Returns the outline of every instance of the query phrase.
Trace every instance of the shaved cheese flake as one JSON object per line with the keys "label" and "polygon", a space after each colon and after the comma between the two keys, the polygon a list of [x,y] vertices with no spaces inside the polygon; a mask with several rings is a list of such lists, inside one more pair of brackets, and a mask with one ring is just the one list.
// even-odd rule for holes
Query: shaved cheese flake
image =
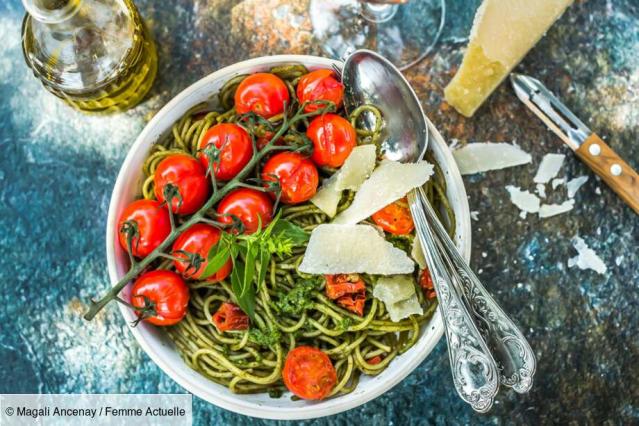
{"label": "shaved cheese flake", "polygon": [[337,178],[337,173],[324,181],[322,187],[320,187],[315,195],[309,201],[325,213],[331,218],[336,215],[338,205],[341,198],[342,192],[336,189]]}
{"label": "shaved cheese flake", "polygon": [[423,252],[419,238],[416,236],[413,241],[411,252],[411,256],[416,262],[421,269],[427,268],[426,260]]}
{"label": "shaved cheese flake", "polygon": [[390,315],[391,321],[397,322],[413,314],[423,314],[423,310],[418,300],[415,290],[415,283],[412,275],[394,275],[396,276],[383,277],[378,280],[373,290],[373,296],[382,301]]}
{"label": "shaved cheese flake", "polygon": [[565,155],[561,154],[555,154],[551,153],[545,155],[542,160],[537,172],[533,180],[536,183],[547,183],[557,175],[565,159]]}
{"label": "shaved cheese flake", "polygon": [[385,240],[383,234],[374,227],[367,225],[352,225],[322,224],[315,228],[311,234],[305,254],[299,269],[302,273],[317,274],[364,273],[383,275],[388,275],[412,273],[414,269],[414,263],[404,252]]}
{"label": "shaved cheese flake", "polygon": [[[511,202],[517,206],[524,213],[537,213],[540,208],[540,199],[536,196],[528,191],[523,191],[519,188],[511,185],[507,185],[506,188],[510,195]],[[525,214],[524,214],[522,218],[525,218]]]}
{"label": "shaved cheese flake", "polygon": [[538,197],[544,198],[546,197],[545,186],[545,184],[537,184],[536,187],[536,193],[540,196]]}
{"label": "shaved cheese flake", "polygon": [[452,152],[462,176],[491,170],[496,170],[526,164],[532,161],[532,156],[516,145],[507,143],[497,143],[488,142],[484,143],[470,143]]}
{"label": "shaved cheese flake", "polygon": [[350,154],[337,174],[336,190],[348,190],[357,191],[365,180],[369,177],[375,168],[376,161],[376,145],[368,144],[355,147]]}
{"label": "shaved cheese flake", "polygon": [[578,236],[576,236],[572,239],[572,243],[579,255],[568,260],[568,267],[572,268],[572,267],[576,266],[583,270],[588,269],[594,270],[600,274],[605,274],[607,270],[607,267],[601,258],[592,249],[588,247],[584,240]]}
{"label": "shaved cheese flake", "polygon": [[565,178],[555,178],[553,179],[552,180],[552,189],[554,190],[560,185],[565,183]]}
{"label": "shaved cheese flake", "polygon": [[383,161],[373,172],[369,178],[364,182],[355,196],[351,205],[334,219],[333,223],[340,224],[355,224],[367,218],[384,207],[403,197],[412,189],[422,185],[428,180],[433,173],[433,165],[425,161],[414,163],[402,163],[391,161]]}
{"label": "shaved cheese flake", "polygon": [[563,213],[567,212],[573,209],[575,203],[573,198],[565,201],[561,204],[541,204],[539,211],[539,217],[544,218],[554,216]]}
{"label": "shaved cheese flake", "polygon": [[588,176],[579,176],[579,177],[569,180],[566,184],[568,196],[569,198],[573,198],[582,185],[585,184],[588,180]]}

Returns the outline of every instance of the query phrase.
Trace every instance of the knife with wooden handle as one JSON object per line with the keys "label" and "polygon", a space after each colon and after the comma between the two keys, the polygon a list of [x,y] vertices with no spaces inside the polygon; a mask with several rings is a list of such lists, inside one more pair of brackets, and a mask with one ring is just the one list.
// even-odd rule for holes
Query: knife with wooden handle
{"label": "knife with wooden handle", "polygon": [[578,157],[605,181],[607,185],[621,197],[635,212],[639,215],[639,175],[597,135],[593,132],[550,92],[540,81],[525,75],[512,73],[510,77],[512,85],[519,99],[526,105],[575,152]]}

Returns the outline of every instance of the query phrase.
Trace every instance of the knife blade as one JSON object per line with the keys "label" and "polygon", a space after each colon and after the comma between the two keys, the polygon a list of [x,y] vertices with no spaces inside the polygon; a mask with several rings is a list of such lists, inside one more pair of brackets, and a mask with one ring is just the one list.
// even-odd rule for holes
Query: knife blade
{"label": "knife blade", "polygon": [[578,157],[587,165],[639,215],[639,175],[614,151],[595,133],[578,118],[538,80],[526,75],[512,73],[510,77],[511,83],[518,98],[573,150]]}

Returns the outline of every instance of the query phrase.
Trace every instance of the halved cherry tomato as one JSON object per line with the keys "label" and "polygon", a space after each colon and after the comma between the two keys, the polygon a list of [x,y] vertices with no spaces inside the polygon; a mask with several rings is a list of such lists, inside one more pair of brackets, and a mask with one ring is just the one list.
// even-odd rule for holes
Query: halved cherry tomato
{"label": "halved cherry tomato", "polygon": [[[212,144],[220,150],[219,157],[221,161],[213,163],[213,168],[216,178],[222,181],[228,181],[237,175],[246,165],[251,159],[253,154],[253,150],[251,138],[246,130],[238,125],[230,123],[221,123],[210,128],[205,134],[201,140],[199,145],[199,149],[203,149],[208,145]],[[206,169],[208,166],[208,157],[203,153],[199,153],[198,158]]]}
{"label": "halved cherry tomato", "polygon": [[357,135],[355,129],[347,120],[336,114],[326,114],[315,117],[311,122],[305,134],[313,141],[314,149],[311,159],[319,166],[327,166],[335,168],[340,167],[349,155],[357,143]]}
{"label": "halved cherry tomato", "polygon": [[[317,168],[309,159],[298,153],[294,152],[280,152],[269,159],[265,164],[262,171],[262,179],[265,181],[272,181],[279,180],[281,188],[281,201],[286,204],[297,204],[308,200],[314,196],[317,190],[319,179]],[[276,195],[271,193],[273,199]]]}
{"label": "halved cherry tomato", "polygon": [[171,325],[177,323],[185,316],[189,300],[189,289],[181,277],[174,272],[166,270],[156,270],[142,274],[135,282],[131,290],[131,304],[138,308],[142,308],[147,307],[145,298],[152,303],[155,311],[155,315],[144,319],[153,324],[163,326]]}
{"label": "halved cherry tomato", "polygon": [[414,229],[414,225],[406,197],[388,205],[375,213],[371,216],[372,220],[386,231],[392,234],[399,235],[403,235],[411,233]]}
{"label": "halved cherry tomato", "polygon": [[288,89],[284,81],[275,75],[270,73],[256,73],[246,77],[238,86],[234,96],[236,113],[240,114],[244,114],[251,111],[265,118],[269,118],[284,112],[285,104],[288,105],[290,101],[290,97]]}
{"label": "halved cherry tomato", "polygon": [[[195,279],[199,279],[207,265],[207,257],[210,250],[214,245],[218,243],[221,234],[220,230],[208,224],[199,223],[193,225],[184,231],[175,241],[172,248],[173,256],[184,260],[174,262],[176,269],[186,278]],[[206,279],[207,282],[217,282],[226,278],[230,273],[232,269],[232,261],[229,259],[217,272]],[[195,266],[189,262],[189,255],[182,252],[190,253],[199,256],[202,262]]]}
{"label": "halved cherry tomato", "polygon": [[334,301],[339,305],[348,310],[362,316],[366,299],[366,291],[365,282],[360,278],[358,274],[339,274],[335,275],[325,275],[326,281],[325,291],[328,298]]}
{"label": "halved cherry tomato", "polygon": [[[300,103],[316,101],[329,101],[335,104],[336,109],[341,108],[344,90],[343,84],[336,79],[333,71],[328,69],[320,69],[311,72],[301,77],[297,86],[296,92]],[[323,107],[321,104],[308,104],[304,109],[305,112],[312,112]]]}
{"label": "halved cherry tomato", "polygon": [[232,303],[224,302],[212,317],[215,326],[219,332],[245,330],[249,328],[249,318],[239,307]]}
{"label": "halved cherry tomato", "polygon": [[165,240],[171,231],[170,219],[168,209],[161,202],[154,200],[143,200],[135,201],[128,205],[122,213],[118,222],[118,237],[120,244],[125,251],[128,251],[127,240],[129,232],[132,232],[132,255],[136,257],[146,257]]}
{"label": "halved cherry tomato", "polygon": [[226,195],[219,203],[216,211],[220,215],[219,219],[221,222],[231,224],[233,221],[231,215],[237,216],[244,226],[244,233],[251,234],[257,231],[260,224],[263,230],[272,220],[273,212],[273,204],[270,198],[266,193],[256,190],[248,188],[239,188]]}
{"label": "halved cherry tomato", "polygon": [[425,295],[428,299],[432,299],[436,297],[436,293],[434,288],[434,284],[432,278],[428,269],[423,269],[419,277],[419,282],[420,286],[423,290]]}
{"label": "halved cherry tomato", "polygon": [[375,365],[379,364],[383,359],[380,355],[378,355],[370,359],[366,360],[368,364]]}
{"label": "halved cherry tomato", "polygon": [[308,346],[299,346],[290,351],[287,355],[282,373],[282,378],[285,385],[291,392],[301,398],[311,400],[320,400],[328,396],[337,383],[337,377],[335,369],[329,357],[323,352],[316,348]]}
{"label": "halved cherry tomato", "polygon": [[206,170],[199,161],[189,155],[183,154],[175,154],[167,157],[160,162],[155,172],[154,179],[155,194],[157,199],[162,202],[165,201],[164,195],[165,187],[170,184],[175,186],[178,190],[182,201],[176,198],[172,198],[171,203],[172,212],[179,214],[191,214],[195,212],[204,205],[209,196],[211,188],[210,182],[206,175]]}

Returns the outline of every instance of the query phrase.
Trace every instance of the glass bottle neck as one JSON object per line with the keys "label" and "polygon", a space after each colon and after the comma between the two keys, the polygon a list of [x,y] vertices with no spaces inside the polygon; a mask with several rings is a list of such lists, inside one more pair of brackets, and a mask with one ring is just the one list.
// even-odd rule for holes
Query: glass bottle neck
{"label": "glass bottle neck", "polygon": [[24,6],[30,16],[34,19],[45,24],[53,24],[60,23],[69,19],[75,15],[81,7],[83,0],[22,0]]}

